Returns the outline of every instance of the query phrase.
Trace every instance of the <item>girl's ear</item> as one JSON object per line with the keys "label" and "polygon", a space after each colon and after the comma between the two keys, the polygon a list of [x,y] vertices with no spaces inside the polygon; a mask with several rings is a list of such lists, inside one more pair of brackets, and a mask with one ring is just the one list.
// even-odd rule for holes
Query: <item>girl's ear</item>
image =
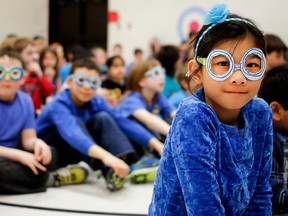
{"label": "girl's ear", "polygon": [[145,85],[145,78],[142,78],[138,83],[138,84],[142,89]]}
{"label": "girl's ear", "polygon": [[273,115],[273,119],[275,122],[279,122],[281,119],[281,113],[282,113],[284,109],[283,108],[277,101],[274,101],[270,103],[270,107],[272,111]]}
{"label": "girl's ear", "polygon": [[188,68],[190,75],[191,77],[192,75],[192,79],[197,85],[198,86],[202,85],[202,74],[199,70],[196,74],[195,72],[199,66],[197,62],[194,60],[190,60],[188,64]]}
{"label": "girl's ear", "polygon": [[70,89],[73,82],[71,75],[69,75],[66,80],[67,86],[69,89]]}

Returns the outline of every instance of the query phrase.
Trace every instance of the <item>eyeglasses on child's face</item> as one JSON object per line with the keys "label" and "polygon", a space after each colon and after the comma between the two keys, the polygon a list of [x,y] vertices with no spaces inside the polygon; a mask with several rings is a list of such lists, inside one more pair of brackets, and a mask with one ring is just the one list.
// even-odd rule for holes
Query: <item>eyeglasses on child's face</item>
{"label": "eyeglasses on child's face", "polygon": [[165,75],[165,69],[158,66],[153,67],[151,70],[150,70],[144,73],[144,76],[149,76],[153,77],[157,79],[160,79],[164,77]]}
{"label": "eyeglasses on child's face", "polygon": [[0,66],[0,80],[6,79],[4,78],[8,75],[9,75],[11,80],[16,81],[20,80],[23,77],[24,73],[24,72],[23,68],[19,67],[5,68],[4,66]]}
{"label": "eyeglasses on child's face", "polygon": [[79,86],[82,87],[87,86],[85,85],[89,84],[90,88],[94,90],[95,90],[101,87],[101,80],[98,76],[94,76],[90,78],[84,73],[80,73],[82,72],[75,74],[71,76],[73,81]]}
{"label": "eyeglasses on child's face", "polygon": [[217,81],[223,81],[230,77],[235,70],[240,70],[247,79],[254,81],[261,79],[265,72],[266,68],[266,61],[264,53],[260,49],[256,48],[252,48],[247,50],[241,59],[240,64],[235,64],[234,60],[231,54],[224,50],[216,49],[210,52],[207,58],[196,57],[196,61],[201,64],[205,66],[211,78]]}

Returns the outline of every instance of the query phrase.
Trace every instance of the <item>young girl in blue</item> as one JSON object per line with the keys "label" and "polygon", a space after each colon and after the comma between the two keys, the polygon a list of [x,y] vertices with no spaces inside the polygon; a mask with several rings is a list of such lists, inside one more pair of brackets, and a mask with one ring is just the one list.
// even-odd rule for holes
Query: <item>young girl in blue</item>
{"label": "young girl in blue", "polygon": [[[161,118],[173,118],[175,114],[175,108],[170,104],[165,96],[161,93],[163,89],[165,78],[165,70],[161,66],[160,62],[154,59],[149,60],[137,63],[133,66],[128,76],[126,88],[128,92],[128,96],[119,104],[117,108],[124,117],[131,118],[139,122],[151,131],[158,134],[165,136],[167,135],[170,127],[170,125],[165,121]],[[161,155],[162,153],[163,145],[156,151]]]}
{"label": "young girl in blue", "polygon": [[260,86],[266,68],[265,53],[265,41],[262,33],[250,20],[231,14],[225,4],[217,4],[209,11],[205,18],[205,23],[196,38],[195,49],[195,58],[188,63],[189,70],[188,74],[199,89],[197,93],[185,99],[179,107],[166,140],[155,182],[152,200],[149,210],[149,215],[195,215],[200,216],[237,215],[271,215],[271,189],[269,184],[272,156],[272,115],[268,105],[261,99],[255,97]]}

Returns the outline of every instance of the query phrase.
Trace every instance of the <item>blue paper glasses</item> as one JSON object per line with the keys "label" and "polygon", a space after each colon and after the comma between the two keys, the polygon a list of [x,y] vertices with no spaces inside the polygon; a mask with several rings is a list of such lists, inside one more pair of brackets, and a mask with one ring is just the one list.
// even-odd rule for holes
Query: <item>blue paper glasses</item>
{"label": "blue paper glasses", "polygon": [[256,48],[251,48],[244,54],[239,65],[235,64],[234,60],[231,54],[224,50],[216,49],[210,52],[207,58],[196,57],[196,61],[201,64],[206,66],[206,68],[211,78],[217,81],[223,81],[230,77],[235,70],[240,70],[247,79],[254,81],[261,79],[265,72],[266,68],[266,61],[264,53],[260,49]]}
{"label": "blue paper glasses", "polygon": [[150,70],[144,73],[146,74],[143,75],[147,76],[151,76],[157,79],[160,79],[164,77],[165,75],[165,69],[160,67],[161,66],[156,66],[154,67]]}
{"label": "blue paper glasses", "polygon": [[94,90],[95,90],[101,87],[101,79],[97,76],[93,76],[92,78],[88,78],[88,76],[84,73],[78,73],[71,76],[73,80],[78,86],[83,87],[89,84],[90,88]]}
{"label": "blue paper glasses", "polygon": [[11,80],[16,81],[20,80],[23,77],[24,73],[23,69],[20,67],[15,67],[9,68],[9,69],[2,66],[0,66],[0,80],[2,80],[7,76],[5,75],[9,75]]}

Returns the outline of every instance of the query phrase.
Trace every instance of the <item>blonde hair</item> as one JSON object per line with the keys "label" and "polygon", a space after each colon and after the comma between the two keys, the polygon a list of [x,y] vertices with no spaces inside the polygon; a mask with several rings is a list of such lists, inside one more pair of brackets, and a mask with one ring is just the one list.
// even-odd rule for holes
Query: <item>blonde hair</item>
{"label": "blonde hair", "polygon": [[35,46],[32,40],[28,38],[19,38],[19,39],[15,41],[13,48],[13,50],[14,48],[17,52],[22,53],[23,50],[29,45]]}

